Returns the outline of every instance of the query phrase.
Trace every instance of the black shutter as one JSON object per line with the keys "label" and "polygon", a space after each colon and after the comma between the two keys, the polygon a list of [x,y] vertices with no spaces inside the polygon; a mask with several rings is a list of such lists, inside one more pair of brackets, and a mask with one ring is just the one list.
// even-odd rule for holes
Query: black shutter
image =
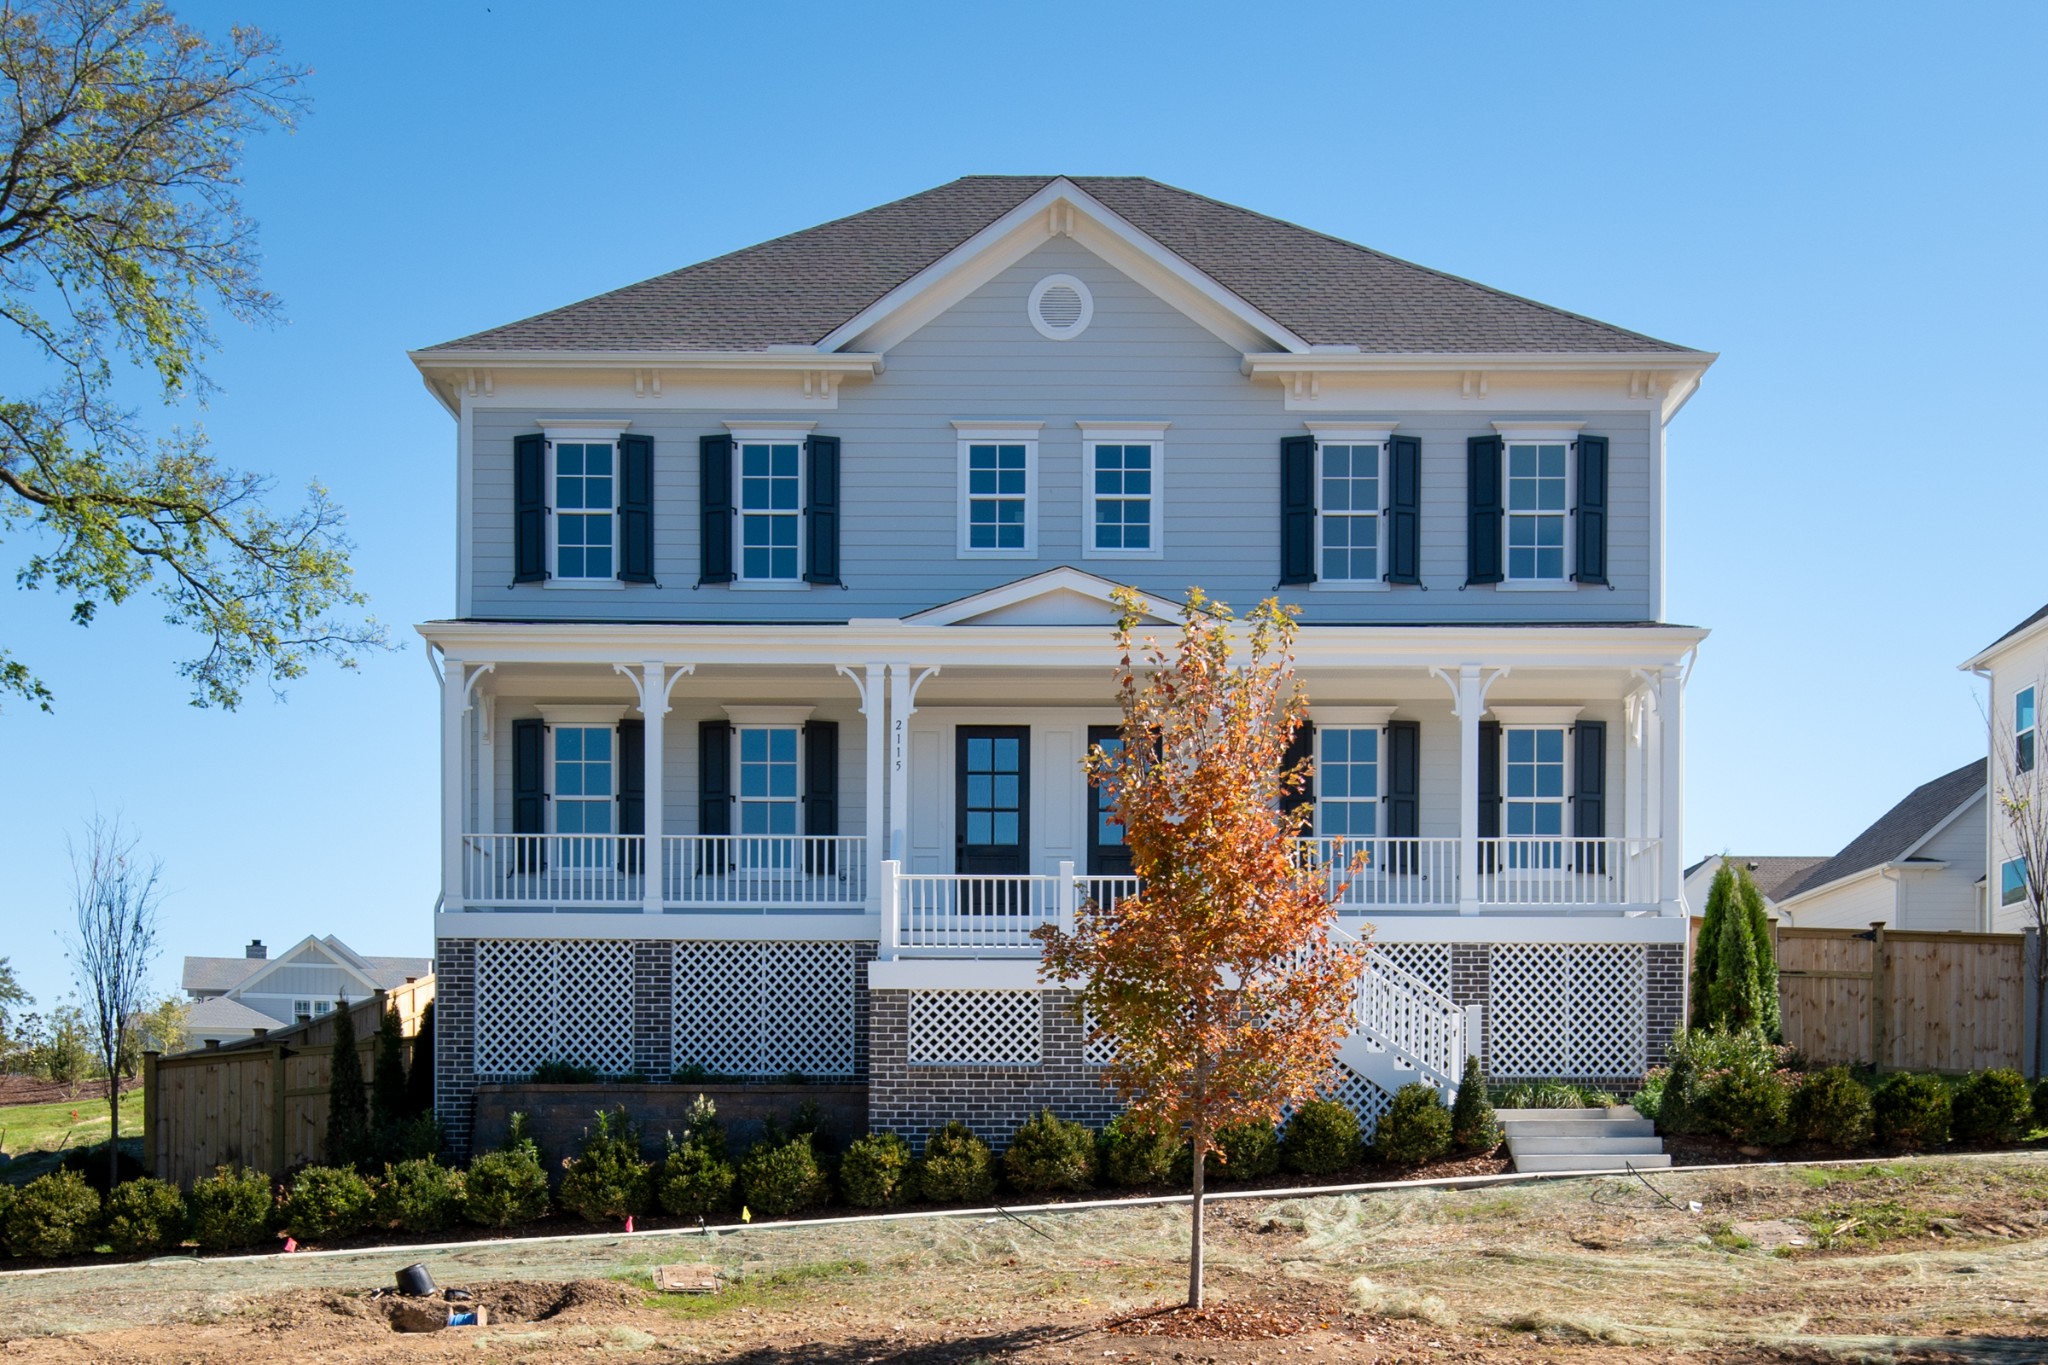
{"label": "black shutter", "polygon": [[[1299,812],[1297,820],[1299,832],[1304,838],[1313,834],[1312,812],[1309,808],[1314,800],[1314,780],[1312,775],[1296,790],[1281,799],[1281,811],[1291,814]],[[1305,719],[1297,729],[1282,759],[1283,773],[1311,760],[1314,753],[1314,725]]]}
{"label": "black shutter", "polygon": [[[545,797],[545,728],[543,720],[530,718],[512,721],[513,763],[513,833],[527,835],[540,835],[546,832]],[[515,840],[517,871],[534,871],[544,862],[539,851],[542,840]]]}
{"label": "black shutter", "polygon": [[1608,585],[1607,546],[1608,463],[1608,438],[1581,435],[1577,443],[1577,502],[1575,512],[1576,563],[1573,577],[1576,582],[1601,585]]}
{"label": "black shutter", "polygon": [[1419,834],[1419,723],[1412,721],[1388,721],[1385,732],[1387,765],[1384,832],[1388,839],[1388,871],[1412,874],[1418,870],[1419,846],[1414,842]]}
{"label": "black shutter", "polygon": [[1467,584],[1494,584],[1502,581],[1503,529],[1503,441],[1498,435],[1468,438],[1468,504],[1467,533],[1468,567]]}
{"label": "black shutter", "polygon": [[544,581],[548,576],[546,561],[545,438],[542,434],[525,434],[514,438],[515,472],[515,583]]}
{"label": "black shutter", "polygon": [[[618,812],[617,830],[620,835],[646,835],[645,806],[646,775],[644,720],[620,720],[616,727],[618,788],[616,800]],[[637,873],[641,867],[639,850],[621,840],[618,865],[622,872]]]}
{"label": "black shutter", "polygon": [[1419,585],[1421,581],[1419,566],[1420,442],[1417,437],[1396,435],[1390,438],[1388,461],[1389,495],[1387,509],[1387,565],[1385,580],[1392,584]]}
{"label": "black shutter", "polygon": [[655,582],[653,566],[653,442],[650,436],[628,434],[619,438],[619,580],[629,583],[651,584]]}
{"label": "black shutter", "polygon": [[724,584],[734,581],[733,562],[734,525],[732,473],[733,441],[729,434],[700,436],[700,584]]}
{"label": "black shutter", "polygon": [[1280,443],[1281,485],[1281,562],[1280,585],[1308,584],[1315,582],[1315,519],[1316,443],[1313,436],[1284,437]]}
{"label": "black shutter", "polygon": [[806,564],[803,580],[808,583],[840,586],[840,438],[828,436],[810,436],[805,442],[806,488],[804,515],[806,531]]}
{"label": "black shutter", "polygon": [[1604,810],[1604,786],[1606,761],[1605,722],[1579,720],[1574,727],[1573,836],[1580,838],[1602,838],[1605,833]]}
{"label": "black shutter", "polygon": [[[829,836],[838,834],[839,724],[831,721],[810,721],[803,728],[804,765],[803,780],[803,833],[808,836]],[[813,873],[836,871],[835,845],[807,844],[806,870]]]}
{"label": "black shutter", "polygon": [[699,789],[700,805],[698,831],[699,835],[726,835],[731,833],[732,816],[731,747],[731,725],[724,721],[702,721],[699,725]]}
{"label": "black shutter", "polygon": [[1501,726],[1496,722],[1482,721],[1478,727],[1478,773],[1477,777],[1478,829],[1480,838],[1498,838],[1501,834],[1502,793],[1501,788]]}

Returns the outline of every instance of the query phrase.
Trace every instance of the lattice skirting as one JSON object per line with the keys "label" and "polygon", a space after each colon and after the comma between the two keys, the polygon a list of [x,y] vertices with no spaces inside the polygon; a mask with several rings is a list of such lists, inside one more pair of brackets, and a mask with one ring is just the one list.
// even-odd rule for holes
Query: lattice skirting
{"label": "lattice skirting", "polygon": [[633,944],[628,941],[487,939],[476,944],[475,1071],[480,1080],[524,1078],[545,1062],[558,1061],[591,1068],[614,1078],[633,1071]]}
{"label": "lattice skirting", "polygon": [[1447,996],[1453,991],[1452,946],[1447,943],[1381,943],[1374,945],[1398,967],[1419,978],[1432,989]]}
{"label": "lattice skirting", "polygon": [[1322,1093],[1352,1110],[1358,1117],[1362,1136],[1370,1140],[1376,1130],[1377,1122],[1391,1108],[1392,1096],[1387,1091],[1340,1062]]}
{"label": "lattice skirting", "polygon": [[909,1016],[907,1058],[909,1066],[1039,1066],[1043,1057],[1043,993],[1037,990],[914,990],[908,993]]}
{"label": "lattice skirting", "polygon": [[1496,944],[1492,952],[1488,1033],[1488,1072],[1495,1078],[1620,1078],[1641,1076],[1646,1066],[1648,961],[1642,945],[1590,944],[1558,945]]}
{"label": "lattice skirting", "polygon": [[811,1078],[842,1078],[856,1075],[856,950],[851,942],[760,942],[688,941],[674,945],[673,1067],[696,1066],[713,1075],[760,1079],[795,1074]]}

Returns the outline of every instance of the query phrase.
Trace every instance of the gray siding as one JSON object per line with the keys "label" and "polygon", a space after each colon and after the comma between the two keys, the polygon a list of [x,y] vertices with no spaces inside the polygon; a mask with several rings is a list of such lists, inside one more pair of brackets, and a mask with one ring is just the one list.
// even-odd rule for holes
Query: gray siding
{"label": "gray siding", "polygon": [[[1242,377],[1238,352],[1070,240],[1048,243],[892,349],[880,378],[845,385],[837,413],[818,414],[818,431],[843,438],[843,589],[766,592],[694,587],[699,563],[697,437],[760,412],[703,413],[633,407],[634,429],[656,440],[656,586],[587,592],[512,585],[512,440],[542,414],[503,397],[474,411],[474,592],[465,614],[484,619],[700,621],[842,621],[850,617],[902,615],[1064,563],[1166,595],[1195,584],[1240,607],[1274,591],[1278,570],[1278,439],[1301,432],[1304,414],[1284,412],[1279,386]],[[1393,419],[1423,440],[1422,571],[1427,590],[1294,592],[1306,623],[1646,620],[1653,597],[1652,417],[1643,411],[1572,413],[1610,441],[1610,573],[1616,588],[1533,593],[1462,590],[1465,566],[1465,441],[1499,419],[1547,415],[1474,406],[1467,412],[1357,414]],[[1163,559],[1090,560],[1083,556],[1079,420],[1166,420]],[[959,559],[956,420],[1040,421],[1037,559]],[[1081,276],[1095,293],[1095,321],[1079,339],[1045,341],[1024,317],[1030,286],[1053,270]],[[574,415],[555,403],[544,410],[551,417]]]}

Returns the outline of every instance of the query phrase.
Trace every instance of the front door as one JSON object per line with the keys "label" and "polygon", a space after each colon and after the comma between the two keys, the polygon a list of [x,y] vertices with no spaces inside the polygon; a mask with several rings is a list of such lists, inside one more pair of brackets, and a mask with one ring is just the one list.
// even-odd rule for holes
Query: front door
{"label": "front door", "polygon": [[[1114,820],[1114,791],[1083,776],[1088,788],[1089,828],[1087,850],[1087,873],[1092,877],[1132,875],[1132,862],[1122,825]],[[1089,746],[1102,748],[1107,754],[1114,755],[1121,746],[1121,729],[1116,726],[1090,726],[1087,733]]]}
{"label": "front door", "polygon": [[960,726],[956,737],[956,872],[965,875],[1015,875],[1027,872],[1029,728],[1021,726]]}

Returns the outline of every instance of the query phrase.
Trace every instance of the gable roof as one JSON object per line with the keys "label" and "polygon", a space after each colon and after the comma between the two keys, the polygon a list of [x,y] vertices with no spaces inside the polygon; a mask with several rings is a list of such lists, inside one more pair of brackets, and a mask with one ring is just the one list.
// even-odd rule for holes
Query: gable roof
{"label": "gable roof", "polygon": [[1968,668],[2002,645],[2025,632],[2048,617],[2048,604],[2045,604],[1981,650],[1962,666]]}
{"label": "gable roof", "polygon": [[[1802,884],[1808,875],[1829,860],[1825,855],[1802,856],[1738,855],[1722,855],[1736,867],[1746,867],[1759,890],[1767,900],[1775,902],[1792,893],[1793,889]],[[1686,868],[1685,875],[1688,879],[1705,864],[1714,861],[1714,856]]]}
{"label": "gable roof", "polygon": [[216,997],[192,1003],[185,1009],[183,1022],[188,1032],[196,1033],[229,1030],[277,1029],[285,1027],[279,1020],[227,997]]}
{"label": "gable roof", "polygon": [[432,959],[415,957],[365,956],[356,953],[332,934],[321,939],[309,936],[278,955],[266,958],[187,956],[184,960],[180,987],[189,992],[232,992],[260,973],[291,962],[309,943],[330,952],[338,963],[354,971],[378,988],[391,989],[403,984],[409,978],[422,977],[432,972]]}
{"label": "gable roof", "polygon": [[[1065,564],[988,589],[981,590],[902,617],[905,624],[932,625],[958,625],[1041,600],[1057,601],[1061,596],[1078,597],[1115,612],[1112,594],[1121,586],[1114,581]],[[1170,601],[1158,603],[1147,597],[1147,616],[1158,622],[1178,623],[1185,604]]]}
{"label": "gable roof", "polygon": [[968,176],[915,195],[521,320],[426,348],[422,356],[438,351],[750,351],[812,346],[1048,186],[1064,179],[1250,306],[1313,345],[1353,346],[1370,353],[1688,354],[1685,348],[1412,263],[1352,243],[1142,177]]}
{"label": "gable roof", "polygon": [[1979,757],[1915,789],[1833,856],[1810,873],[1785,895],[1801,895],[1840,880],[1904,858],[1928,835],[1986,789],[1986,760]]}

